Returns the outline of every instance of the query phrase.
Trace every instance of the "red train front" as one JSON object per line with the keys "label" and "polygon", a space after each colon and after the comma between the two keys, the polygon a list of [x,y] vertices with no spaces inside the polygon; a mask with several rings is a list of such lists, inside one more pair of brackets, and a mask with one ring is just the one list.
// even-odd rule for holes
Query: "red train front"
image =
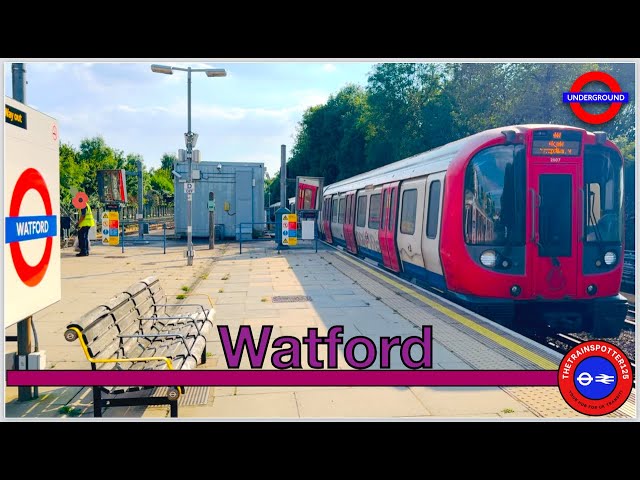
{"label": "red train front", "polygon": [[448,293],[467,306],[509,324],[512,319],[527,315],[560,331],[588,330],[598,337],[618,336],[628,309],[626,301],[619,293],[623,259],[623,160],[618,148],[601,133],[591,133],[577,128],[549,125],[527,125],[487,131],[469,138],[450,164],[446,175],[442,217],[442,233],[439,250]]}

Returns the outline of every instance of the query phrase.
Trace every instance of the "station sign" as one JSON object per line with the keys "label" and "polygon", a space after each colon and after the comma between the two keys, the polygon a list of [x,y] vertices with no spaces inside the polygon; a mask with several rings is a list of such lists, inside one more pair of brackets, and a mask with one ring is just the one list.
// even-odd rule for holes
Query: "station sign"
{"label": "station sign", "polygon": [[59,230],[60,212],[59,155],[58,124],[55,119],[17,101],[5,96],[5,120],[4,195],[4,328],[8,327],[59,301],[61,297],[60,242]]}

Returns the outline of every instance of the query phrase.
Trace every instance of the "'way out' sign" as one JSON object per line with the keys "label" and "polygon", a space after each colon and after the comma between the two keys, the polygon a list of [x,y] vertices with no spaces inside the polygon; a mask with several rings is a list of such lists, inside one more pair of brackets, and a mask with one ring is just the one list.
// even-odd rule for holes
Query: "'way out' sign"
{"label": "'way out' sign", "polygon": [[23,104],[5,96],[5,116],[4,199],[4,328],[14,324],[60,300],[61,292],[59,218],[60,207],[59,194],[59,151],[58,128],[56,120]]}

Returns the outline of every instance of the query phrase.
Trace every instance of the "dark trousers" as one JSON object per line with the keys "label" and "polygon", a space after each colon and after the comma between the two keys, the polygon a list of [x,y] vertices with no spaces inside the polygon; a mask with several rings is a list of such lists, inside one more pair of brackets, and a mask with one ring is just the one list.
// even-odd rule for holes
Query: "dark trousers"
{"label": "dark trousers", "polygon": [[80,253],[84,255],[89,255],[89,244],[88,235],[90,227],[88,226],[84,226],[79,229],[78,237],[79,243]]}

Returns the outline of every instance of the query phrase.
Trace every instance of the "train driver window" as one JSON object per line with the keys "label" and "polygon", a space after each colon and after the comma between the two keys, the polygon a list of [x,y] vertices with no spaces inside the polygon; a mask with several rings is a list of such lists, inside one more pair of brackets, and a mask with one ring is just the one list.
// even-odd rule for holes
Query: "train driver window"
{"label": "train driver window", "polygon": [[526,196],[524,147],[517,145],[500,145],[481,150],[470,161],[465,172],[465,187],[463,203],[463,230],[466,243],[473,245],[524,245],[525,229],[524,216],[517,213],[524,211]]}
{"label": "train driver window", "polygon": [[585,230],[587,242],[612,242],[619,243],[622,239],[622,161],[619,155],[611,149],[598,146],[585,146],[584,167],[584,185]]}
{"label": "train driver window", "polygon": [[333,223],[337,223],[338,219],[338,199],[337,197],[332,199],[332,217],[331,222]]}

